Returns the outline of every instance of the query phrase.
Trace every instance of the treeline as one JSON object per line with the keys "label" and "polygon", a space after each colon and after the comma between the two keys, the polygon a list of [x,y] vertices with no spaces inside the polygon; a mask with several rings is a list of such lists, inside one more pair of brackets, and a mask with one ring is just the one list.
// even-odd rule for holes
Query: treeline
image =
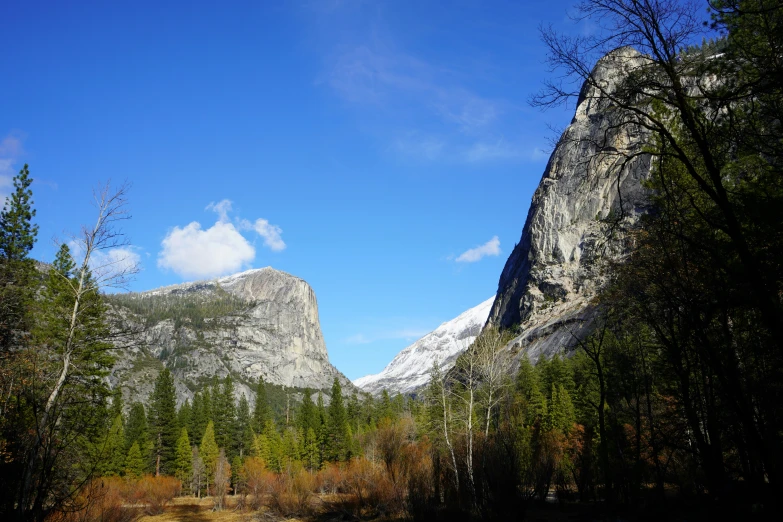
{"label": "treeline", "polygon": [[[400,395],[392,399],[386,391],[378,401],[365,394],[361,400],[356,393],[344,399],[339,381],[335,379],[326,406],[323,394],[306,388],[300,399],[295,399],[288,412],[275,416],[267,399],[267,387],[263,380],[258,381],[252,409],[244,393],[236,401],[234,380],[229,376],[196,394],[192,403],[188,400],[177,409],[173,380],[170,372],[165,368],[159,375],[149,404],[133,403],[124,414],[119,392],[113,396],[111,423],[107,423],[105,453],[109,456],[100,468],[101,475],[140,476],[147,473],[172,475],[182,479],[187,489],[191,488],[191,479],[200,482],[191,489],[198,494],[208,490],[204,477],[210,476],[219,451],[238,470],[243,459],[251,456],[260,458],[268,470],[279,473],[293,464],[300,464],[310,470],[318,470],[327,462],[344,462],[362,454],[360,439],[362,435],[373,430],[380,420],[396,418],[416,404]],[[201,469],[204,461],[206,472],[192,473]]]}
{"label": "treeline", "polygon": [[105,296],[109,305],[124,307],[144,320],[144,326],[150,327],[164,320],[173,320],[176,328],[186,325],[192,328],[205,328],[208,324],[208,320],[241,314],[252,308],[253,303],[229,293],[216,283],[204,283],[204,288],[190,291],[176,291],[163,295],[133,293],[111,294]]}

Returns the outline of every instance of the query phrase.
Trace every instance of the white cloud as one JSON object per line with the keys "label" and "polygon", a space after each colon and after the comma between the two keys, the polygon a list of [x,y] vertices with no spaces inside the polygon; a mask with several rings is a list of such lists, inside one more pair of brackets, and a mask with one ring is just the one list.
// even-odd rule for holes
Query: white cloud
{"label": "white cloud", "polygon": [[[89,267],[92,272],[95,281],[105,290],[110,288],[121,289],[136,272],[141,269],[141,258],[138,247],[129,245],[105,250],[96,250],[92,252],[89,263]],[[78,268],[83,261],[84,243],[76,238],[67,242],[73,260]]]}
{"label": "white cloud", "polygon": [[98,251],[94,253],[91,259],[91,267],[95,268],[102,267],[113,272],[126,272],[134,270],[140,266],[141,257],[134,247],[123,247],[107,250],[109,251]]}
{"label": "white cloud", "polygon": [[175,226],[162,241],[162,249],[158,257],[158,266],[172,271],[185,278],[206,278],[215,277],[238,271],[249,265],[255,257],[255,249],[233,224],[225,221],[219,221],[204,231],[198,222],[194,221],[182,228]]}
{"label": "white cloud", "polygon": [[277,252],[284,250],[287,246],[281,237],[282,230],[279,226],[270,224],[266,219],[258,218],[253,225],[253,228],[260,236],[264,238],[264,245],[271,249],[272,251]]}
{"label": "white cloud", "polygon": [[217,202],[210,202],[205,209],[218,213],[218,221],[209,229],[202,229],[201,224],[195,221],[182,228],[175,226],[166,236],[162,242],[162,249],[158,256],[158,266],[170,270],[185,278],[209,278],[229,274],[247,268],[255,258],[256,251],[253,244],[240,232],[254,230],[263,238],[265,246],[276,253],[283,250],[287,247],[281,236],[282,230],[279,226],[271,224],[266,219],[260,218],[254,222],[236,217],[233,222],[228,218],[233,206],[231,200],[224,199]]}
{"label": "white cloud", "polygon": [[498,236],[495,236],[484,244],[466,251],[461,254],[456,260],[456,262],[465,262],[469,263],[476,262],[487,256],[498,256],[500,253],[500,242]]}

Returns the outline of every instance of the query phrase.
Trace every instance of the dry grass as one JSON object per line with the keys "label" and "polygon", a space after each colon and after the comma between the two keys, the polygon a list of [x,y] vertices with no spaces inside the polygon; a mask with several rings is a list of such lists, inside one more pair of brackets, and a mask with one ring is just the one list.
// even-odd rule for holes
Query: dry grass
{"label": "dry grass", "polygon": [[228,497],[223,511],[213,511],[214,504],[213,499],[208,497],[200,499],[189,497],[181,497],[175,499],[166,509],[164,513],[157,515],[141,517],[138,522],[251,522],[259,520],[259,512],[242,512],[234,509],[236,500],[232,497]]}

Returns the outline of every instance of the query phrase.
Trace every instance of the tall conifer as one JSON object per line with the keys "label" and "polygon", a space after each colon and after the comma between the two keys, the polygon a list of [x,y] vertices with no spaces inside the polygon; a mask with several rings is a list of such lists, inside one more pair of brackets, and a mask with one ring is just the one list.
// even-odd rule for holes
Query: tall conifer
{"label": "tall conifer", "polygon": [[253,415],[253,429],[258,435],[264,431],[267,422],[271,417],[267,400],[266,387],[263,378],[260,375],[256,389],[256,394],[255,405]]}
{"label": "tall conifer", "polygon": [[155,461],[155,468],[156,474],[173,474],[174,470],[175,451],[179,432],[177,427],[176,408],[176,398],[173,377],[169,369],[165,368],[160,373],[156,381],[154,390],[151,398],[150,415],[150,424]]}
{"label": "tall conifer", "polygon": [[342,396],[342,390],[338,379],[335,376],[332,387],[332,392],[328,409],[327,425],[326,456],[327,460],[334,462],[345,460],[348,440],[347,427],[347,416]]}
{"label": "tall conifer", "polygon": [[175,476],[182,482],[183,486],[190,484],[192,472],[192,450],[188,434],[187,429],[183,427],[181,429],[176,448],[175,467]]}

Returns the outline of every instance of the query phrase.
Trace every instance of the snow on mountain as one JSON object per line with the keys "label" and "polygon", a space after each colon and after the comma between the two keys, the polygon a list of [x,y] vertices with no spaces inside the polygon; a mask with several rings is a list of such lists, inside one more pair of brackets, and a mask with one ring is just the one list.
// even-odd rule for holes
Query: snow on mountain
{"label": "snow on mountain", "polygon": [[483,327],[487,319],[495,296],[464,312],[456,318],[442,324],[437,329],[423,337],[401,351],[380,373],[359,378],[353,381],[356,386],[369,393],[380,394],[384,388],[390,392],[409,393],[427,384],[433,363],[437,360],[442,369],[447,370],[453,366],[458,355],[469,347]]}

